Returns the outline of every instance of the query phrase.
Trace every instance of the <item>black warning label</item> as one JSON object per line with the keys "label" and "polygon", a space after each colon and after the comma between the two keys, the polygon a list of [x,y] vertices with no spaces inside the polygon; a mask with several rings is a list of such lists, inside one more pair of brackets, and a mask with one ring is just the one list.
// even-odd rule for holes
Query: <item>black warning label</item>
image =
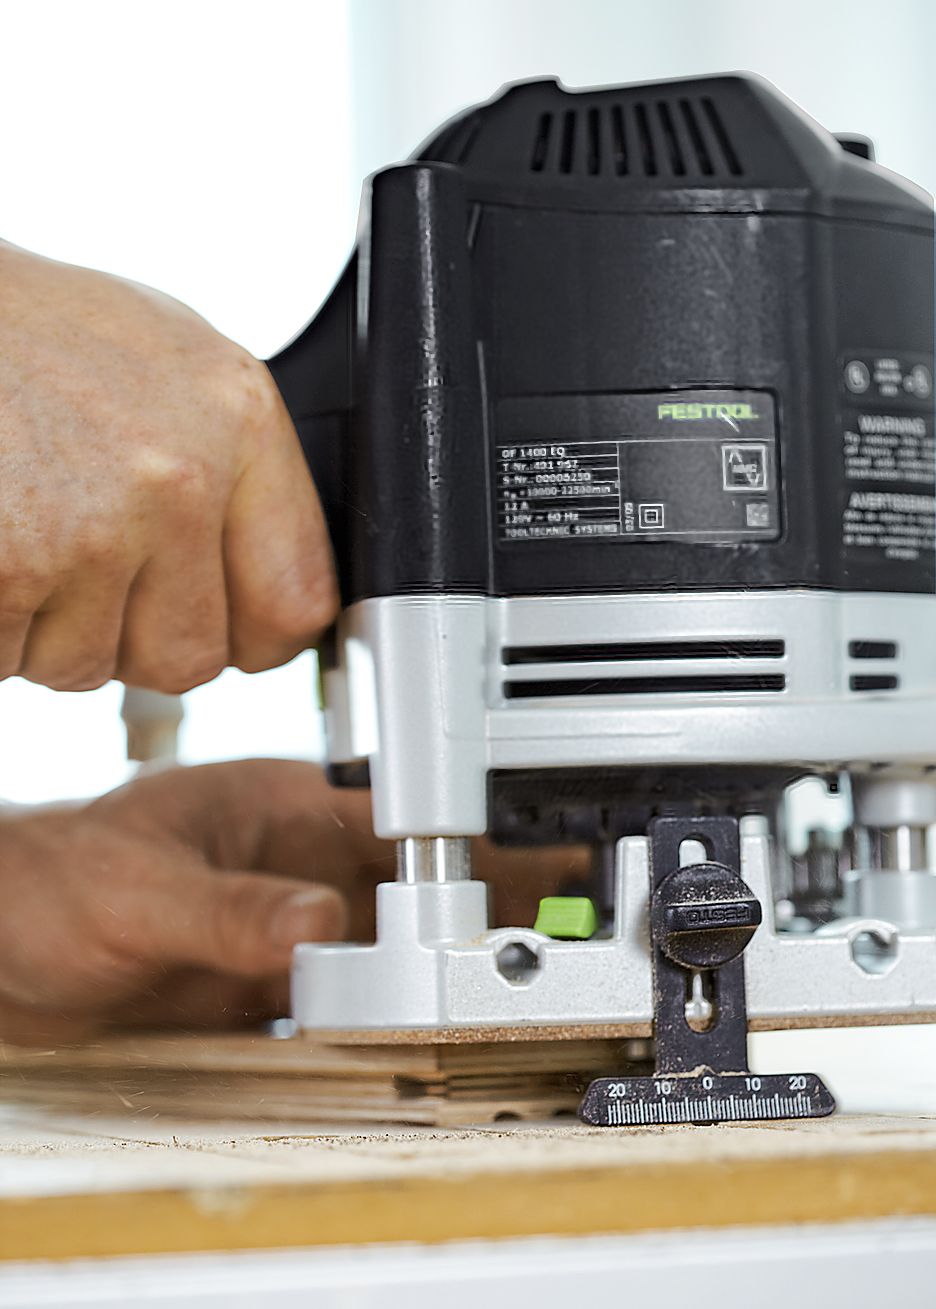
{"label": "black warning label", "polygon": [[843,407],[843,455],[845,483],[841,540],[846,553],[855,561],[905,563],[932,557],[936,542],[936,444],[934,440],[932,367],[921,357],[907,358],[881,354],[856,354],[842,362],[842,388],[848,399]]}
{"label": "black warning label", "polygon": [[[506,400],[499,406],[495,482],[498,539],[503,542],[554,538],[631,540],[682,539],[711,542],[777,538],[780,528],[776,422],[772,396],[761,391],[701,391],[617,396]],[[566,439],[561,429],[571,434],[589,439]]]}

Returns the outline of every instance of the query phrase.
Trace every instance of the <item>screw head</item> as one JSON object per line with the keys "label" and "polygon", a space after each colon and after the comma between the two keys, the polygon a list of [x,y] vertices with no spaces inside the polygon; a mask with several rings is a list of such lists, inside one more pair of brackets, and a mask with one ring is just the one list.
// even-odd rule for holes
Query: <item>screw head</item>
{"label": "screw head", "polygon": [[651,925],[654,939],[669,959],[683,968],[695,970],[715,969],[738,957],[746,947],[762,919],[761,904],[739,874],[727,866],[716,862],[706,862],[676,869],[661,882],[654,895],[651,906]]}

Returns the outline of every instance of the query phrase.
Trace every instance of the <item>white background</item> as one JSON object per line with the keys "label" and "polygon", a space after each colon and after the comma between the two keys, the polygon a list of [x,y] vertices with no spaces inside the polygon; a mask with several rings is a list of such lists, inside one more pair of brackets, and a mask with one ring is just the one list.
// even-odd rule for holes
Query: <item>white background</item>
{"label": "white background", "polygon": [[[312,314],[336,275],[353,240],[359,182],[352,182],[348,13],[344,3],[249,2],[231,0],[0,0],[0,234],[38,252],[148,282],[189,303],[225,333],[261,356],[274,352]],[[91,793],[116,785],[127,775],[117,686],[75,696],[12,682],[0,686],[0,797],[24,801]],[[281,672],[252,678],[233,672],[188,696],[182,751],[187,760],[319,751],[320,731],[314,706],[310,655]]]}
{"label": "white background", "polygon": [[[936,5],[930,0],[810,0],[770,5],[741,0],[657,0],[653,5],[595,0],[254,0],[0,0],[0,234],[32,249],[155,284],[193,305],[221,330],[262,356],[273,351],[311,314],[329,287],[352,241],[360,179],[365,172],[405,155],[444,118],[511,79],[554,74],[574,86],[745,68],[763,72],[832,130],[866,133],[876,140],[880,160],[936,190]],[[126,776],[117,687],[82,695],[60,695],[13,681],[0,686],[0,796],[26,801],[96,792]],[[188,696],[182,751],[188,761],[262,753],[315,753],[320,747],[308,655],[285,670],[252,678],[232,673]],[[874,1101],[873,1063],[892,1089],[897,1066],[915,1104],[933,1093],[933,1066],[920,1058],[933,1044],[905,1028],[872,1040],[869,1034],[803,1037],[804,1067],[836,1065],[857,1100]],[[791,1035],[758,1046],[765,1067],[794,1058]]]}

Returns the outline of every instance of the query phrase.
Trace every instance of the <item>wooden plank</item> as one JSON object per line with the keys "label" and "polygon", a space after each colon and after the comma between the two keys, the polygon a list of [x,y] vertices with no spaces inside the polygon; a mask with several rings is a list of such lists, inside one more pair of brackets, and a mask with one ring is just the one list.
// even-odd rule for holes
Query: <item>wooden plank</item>
{"label": "wooden plank", "polygon": [[[364,1243],[638,1231],[767,1223],[815,1222],[936,1213],[936,1118],[854,1119],[698,1128],[592,1130],[573,1123],[551,1126],[507,1125],[446,1130],[451,1123],[483,1122],[502,1112],[543,1117],[578,1099],[578,1080],[607,1070],[629,1050],[618,1041],[480,1043],[451,1046],[330,1046],[249,1036],[123,1038],[55,1052],[0,1049],[0,1100],[31,1106],[0,1109],[0,1258],[17,1259]],[[216,1127],[194,1119],[235,1118]],[[426,1126],[387,1127],[390,1118]],[[340,1128],[352,1115],[358,1126]]]}
{"label": "wooden plank", "polygon": [[[369,1045],[453,1045],[539,1041],[648,1039],[652,1036],[652,1025],[648,1022],[617,1023],[543,1024],[526,1023],[513,1026],[486,1026],[437,1029],[428,1028],[384,1029],[368,1031],[365,1036]],[[903,1026],[907,1025],[936,1024],[936,1011],[878,1012],[836,1014],[828,1011],[798,1015],[749,1016],[748,1027],[751,1032]],[[359,1044],[362,1039],[361,1031],[346,1029],[328,1029],[317,1032],[317,1039],[332,1045]]]}
{"label": "wooden plank", "polygon": [[92,1113],[171,1114],[187,1117],[263,1119],[327,1118],[342,1121],[455,1124],[493,1121],[507,1116],[536,1120],[574,1112],[590,1078],[628,1070],[625,1047],[618,1041],[532,1042],[459,1046],[398,1047],[328,1046],[301,1037],[283,1041],[260,1035],[115,1038],[86,1046],[42,1051],[0,1047],[0,1098]]}
{"label": "wooden plank", "polygon": [[[182,1129],[179,1137],[93,1137],[55,1133],[52,1119],[43,1149],[41,1120],[0,1142],[0,1179],[17,1171],[16,1185],[0,1183],[0,1258],[19,1259],[350,1244],[601,1233],[871,1219],[890,1215],[936,1215],[936,1120],[836,1119],[798,1124],[604,1131],[570,1127],[340,1134],[313,1128],[285,1135],[200,1138]],[[108,1177],[89,1165],[89,1154],[112,1167]]]}
{"label": "wooden plank", "polygon": [[300,1035],[281,1041],[260,1033],[113,1037],[91,1043],[47,1049],[0,1044],[0,1086],[3,1076],[56,1063],[73,1069],[122,1066],[206,1069],[213,1071],[259,1070],[298,1075],[326,1072],[384,1075],[402,1070],[417,1075],[483,1068],[498,1071],[532,1067],[541,1070],[563,1070],[579,1065],[598,1066],[610,1059],[621,1062],[620,1042],[614,1039],[539,1040],[514,1043],[507,1041],[470,1042],[467,1049],[457,1043],[398,1044],[363,1041],[360,1032],[353,1043],[346,1031],[339,1042]]}

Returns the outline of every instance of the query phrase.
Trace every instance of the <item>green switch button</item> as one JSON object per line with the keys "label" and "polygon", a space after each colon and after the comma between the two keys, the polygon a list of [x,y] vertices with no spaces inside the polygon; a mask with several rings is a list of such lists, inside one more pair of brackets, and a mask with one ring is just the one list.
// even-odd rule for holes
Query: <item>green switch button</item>
{"label": "green switch button", "polygon": [[587,897],[555,896],[541,899],[533,930],[556,939],[584,940],[590,938],[598,928],[598,916],[593,902]]}

